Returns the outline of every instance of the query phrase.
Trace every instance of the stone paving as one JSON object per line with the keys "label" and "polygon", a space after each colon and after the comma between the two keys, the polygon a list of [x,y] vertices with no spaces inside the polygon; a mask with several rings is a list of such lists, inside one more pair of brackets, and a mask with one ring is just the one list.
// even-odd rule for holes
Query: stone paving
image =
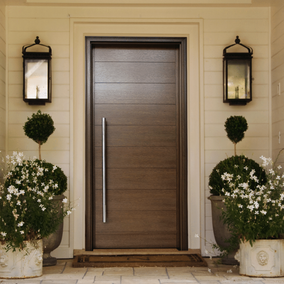
{"label": "stone paving", "polygon": [[0,284],[19,284],[23,283],[38,284],[117,284],[192,284],[196,283],[203,284],[207,283],[210,284],[256,284],[284,284],[284,278],[255,278],[240,276],[238,272],[238,267],[217,264],[215,260],[205,259],[208,263],[208,268],[182,267],[169,267],[165,268],[157,267],[145,268],[147,267],[130,268],[126,267],[120,268],[72,268],[72,260],[58,260],[58,264],[55,266],[43,268],[43,276],[36,278],[30,279],[12,280],[0,279]]}

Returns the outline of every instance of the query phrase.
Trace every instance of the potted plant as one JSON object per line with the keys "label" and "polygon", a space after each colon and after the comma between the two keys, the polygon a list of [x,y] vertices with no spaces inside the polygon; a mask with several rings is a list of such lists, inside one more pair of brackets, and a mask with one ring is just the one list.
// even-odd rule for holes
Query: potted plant
{"label": "potted plant", "polygon": [[[33,140],[39,145],[39,159],[41,160],[41,147],[48,139],[51,134],[55,131],[54,122],[51,116],[48,114],[42,113],[39,109],[37,113],[32,114],[32,117],[27,120],[23,128],[26,135]],[[63,194],[67,189],[67,178],[61,168],[45,161],[42,161],[43,166],[47,171],[45,176],[47,180],[50,179],[58,184],[58,188],[50,188],[50,189],[54,195],[53,201],[58,208],[58,214],[62,215],[62,210],[59,209],[62,205],[62,202],[66,200],[65,196]],[[43,266],[49,266],[56,265],[57,259],[49,254],[60,245],[62,239],[63,229],[63,223],[61,222],[58,227],[58,228],[54,233],[43,239],[44,252],[43,257]],[[62,219],[61,217],[58,219]]]}
{"label": "potted plant", "polygon": [[[7,156],[7,174],[4,175],[4,184],[1,184],[0,191],[0,278],[22,278],[40,276],[42,273],[42,239],[48,236],[55,231],[65,216],[72,212],[69,208],[57,208],[52,201],[54,197],[53,190],[57,189],[58,185],[54,180],[47,178],[49,171],[42,160],[34,159],[25,159],[22,153],[14,152],[12,156]],[[62,214],[58,213],[62,210]]]}
{"label": "potted plant", "polygon": [[[225,123],[225,128],[228,138],[233,142],[235,155],[227,158],[219,162],[212,171],[209,177],[209,186],[210,194],[209,199],[211,202],[213,229],[216,242],[220,249],[225,252],[225,256],[222,257],[222,264],[237,264],[234,255],[238,248],[238,242],[233,240],[231,234],[222,219],[222,212],[225,208],[223,201],[225,195],[223,189],[224,187],[228,192],[230,189],[229,185],[224,181],[222,177],[224,173],[229,172],[235,174],[238,178],[237,182],[241,183],[243,180],[247,180],[249,173],[253,168],[256,172],[256,174],[259,178],[261,184],[266,183],[266,178],[265,171],[253,160],[248,158],[243,155],[236,155],[236,144],[244,138],[244,133],[248,127],[246,119],[241,116],[230,116]],[[255,180],[250,180],[250,186],[252,187],[256,186]]]}
{"label": "potted plant", "polygon": [[[222,213],[223,220],[228,227],[232,235],[240,244],[240,249],[236,257],[240,264],[240,274],[249,276],[264,277],[271,277],[284,276],[284,240],[279,237],[284,231],[284,194],[283,190],[284,182],[284,175],[280,172],[281,166],[276,167],[270,158],[261,157],[263,162],[262,166],[266,169],[267,181],[265,185],[261,184],[259,178],[254,169],[249,172],[248,178],[240,183],[237,176],[229,171],[222,176],[225,183],[229,186],[230,190],[222,189],[225,195],[224,202],[226,209]],[[256,182],[257,186],[250,186],[251,179]]]}

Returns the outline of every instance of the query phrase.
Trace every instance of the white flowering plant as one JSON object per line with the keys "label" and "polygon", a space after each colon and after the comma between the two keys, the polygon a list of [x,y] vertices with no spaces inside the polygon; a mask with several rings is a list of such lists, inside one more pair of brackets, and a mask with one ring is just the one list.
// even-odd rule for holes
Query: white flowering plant
{"label": "white flowering plant", "polygon": [[[59,186],[56,177],[53,181],[54,172],[57,168],[55,165],[51,170],[49,165],[47,166],[46,162],[42,160],[32,159],[25,159],[22,153],[14,152],[12,156],[7,156],[7,174],[4,175],[4,184],[0,184],[0,242],[5,243],[7,250],[12,249],[23,249],[25,246],[25,241],[31,241],[44,238],[56,231],[59,224],[62,223],[64,217],[70,214],[72,210],[69,206],[67,198],[63,199],[62,207],[58,208],[52,200]],[[61,209],[63,214],[58,214]]]}
{"label": "white flowering plant", "polygon": [[[227,225],[232,234],[231,243],[236,240],[241,241],[248,241],[252,244],[256,239],[268,239],[279,238],[279,235],[284,232],[284,194],[283,190],[284,184],[284,175],[280,173],[281,171],[281,166],[275,166],[271,158],[266,158],[262,156],[262,166],[266,171],[267,181],[265,184],[261,184],[255,170],[250,170],[247,180],[240,182],[238,180],[238,176],[227,172],[223,173],[222,178],[224,182],[228,184],[230,190],[222,189],[225,196],[224,201],[226,210],[223,210],[222,215],[223,220]],[[254,180],[257,184],[254,188],[250,186],[250,180]]]}

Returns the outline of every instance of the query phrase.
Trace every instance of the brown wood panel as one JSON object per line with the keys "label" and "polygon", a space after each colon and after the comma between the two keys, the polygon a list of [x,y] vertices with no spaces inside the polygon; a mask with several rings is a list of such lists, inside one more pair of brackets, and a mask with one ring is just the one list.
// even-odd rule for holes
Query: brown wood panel
{"label": "brown wood panel", "polygon": [[[108,191],[116,189],[124,189],[128,190],[143,189],[162,189],[160,190],[170,189],[171,190],[176,188],[176,169],[155,169],[131,168],[125,169],[107,169],[107,175],[106,182]],[[95,169],[95,189],[102,189],[102,169]]]}
{"label": "brown wood panel", "polygon": [[94,65],[95,79],[95,83],[103,83],[108,82],[112,83],[116,82],[143,83],[176,83],[176,63],[153,63],[135,62],[131,63],[127,62],[95,62]]}
{"label": "brown wood panel", "polygon": [[[166,209],[172,211],[176,210],[176,190],[151,190],[113,190],[107,194],[107,207],[111,210],[115,210],[120,211],[124,210],[129,211],[141,211],[145,210],[152,211],[162,210]],[[102,190],[95,190],[95,204],[98,211],[102,211]]]}
{"label": "brown wood panel", "polygon": [[105,45],[100,46],[95,49],[94,57],[95,61],[123,61],[127,62],[130,61],[139,62],[143,61],[156,62],[176,62],[176,48],[167,48],[161,49],[161,47],[153,47],[150,49],[147,47],[140,46],[139,49],[131,47],[125,45],[123,46],[114,46],[116,47]]}
{"label": "brown wood panel", "polygon": [[95,226],[97,234],[135,234],[139,233],[144,234],[159,234],[170,233],[172,234],[176,233],[176,211],[152,211],[154,210],[148,211],[145,210],[141,211],[133,210],[135,211],[119,211],[107,210],[107,224],[102,222],[102,211],[98,211],[96,215],[96,219]]}
{"label": "brown wood panel", "polygon": [[[180,182],[180,157],[187,152],[180,153],[180,103],[186,106],[185,101],[180,99],[179,93],[180,87],[180,73],[181,69],[179,49],[180,43],[172,45],[150,44],[104,44],[99,43],[91,51],[92,64],[87,66],[92,69],[90,73],[91,83],[87,83],[88,92],[93,96],[86,102],[93,104],[88,114],[94,129],[87,128],[89,136],[92,140],[92,155],[87,164],[88,176],[92,176],[91,195],[93,204],[92,219],[92,236],[93,247],[102,248],[117,248],[160,247],[180,247],[180,233],[183,229],[185,223],[180,223],[179,206],[181,199],[179,186]],[[107,121],[106,149],[107,155],[107,223],[102,223],[102,210],[101,129],[101,117],[106,117]],[[87,213],[89,206],[90,202],[87,202]]]}
{"label": "brown wood panel", "polygon": [[[177,162],[176,153],[176,147],[108,147],[106,152],[107,162],[107,168],[135,168],[139,167],[158,168],[176,168],[176,160]],[[95,168],[102,168],[102,152],[101,147],[95,147]]]}
{"label": "brown wood panel", "polygon": [[176,123],[175,119],[176,115],[175,109],[175,105],[131,105],[105,104],[101,105],[96,103],[95,110],[95,125],[101,125],[102,117],[106,117],[106,122],[108,126],[119,125],[152,125],[150,126],[159,125],[168,125],[174,126]]}
{"label": "brown wood panel", "polygon": [[[150,235],[144,234],[145,235],[137,234],[131,234],[133,235],[123,234],[110,235],[104,234],[106,235],[100,234],[96,235],[95,245],[98,249],[107,247],[127,249],[135,247],[136,248],[172,248],[176,247],[176,234],[156,234],[154,233]],[[112,241],[115,239],[115,242]]]}
{"label": "brown wood panel", "polygon": [[175,92],[176,88],[176,84],[127,84],[119,83],[121,84],[103,83],[97,83],[94,88],[95,98],[95,103],[103,104],[112,102],[110,103],[115,104],[115,103],[122,104],[135,104],[139,103],[146,104],[175,104],[176,100]]}
{"label": "brown wood panel", "polygon": [[[151,146],[160,147],[176,147],[176,141],[175,137],[176,133],[176,127],[172,126],[107,126],[107,144],[109,147],[118,146],[129,147],[127,146],[148,147],[146,146],[153,147]],[[94,146],[101,146],[102,142],[101,133],[101,126],[95,126],[94,128],[96,133],[95,138],[95,142]]]}

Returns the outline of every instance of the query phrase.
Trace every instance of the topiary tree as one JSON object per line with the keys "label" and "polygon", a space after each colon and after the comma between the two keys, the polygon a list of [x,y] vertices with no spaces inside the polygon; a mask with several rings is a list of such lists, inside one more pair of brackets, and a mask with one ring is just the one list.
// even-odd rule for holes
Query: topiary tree
{"label": "topiary tree", "polygon": [[38,110],[38,112],[33,114],[31,118],[29,118],[23,127],[25,134],[26,135],[37,143],[39,144],[39,158],[41,161],[41,145],[45,143],[48,139],[50,135],[54,132],[55,129],[53,120],[49,114],[45,114]]}
{"label": "topiary tree", "polygon": [[231,140],[234,145],[234,154],[236,157],[236,144],[241,141],[244,137],[244,132],[248,129],[248,125],[246,119],[242,116],[232,116],[228,118],[225,123],[225,129],[227,133],[227,137]]}

